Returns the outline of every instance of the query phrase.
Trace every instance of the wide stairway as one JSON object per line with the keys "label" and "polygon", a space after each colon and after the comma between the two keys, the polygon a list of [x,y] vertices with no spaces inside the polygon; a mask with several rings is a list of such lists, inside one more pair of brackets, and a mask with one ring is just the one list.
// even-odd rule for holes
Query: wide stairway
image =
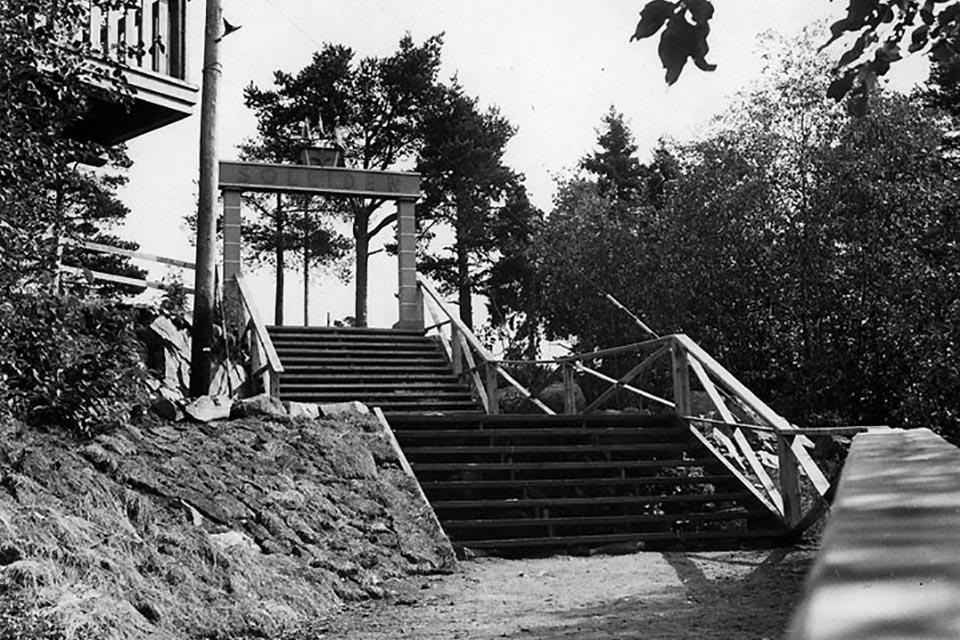
{"label": "wide stairway", "polygon": [[454,376],[448,359],[439,343],[422,332],[385,329],[289,327],[269,327],[269,333],[285,370],[280,379],[280,397],[285,400],[319,403],[333,403],[357,400],[391,413],[418,412],[460,412],[481,410],[468,389]]}
{"label": "wide stairway", "polygon": [[591,416],[502,415],[431,415],[389,415],[390,424],[447,534],[457,546],[515,556],[549,550],[581,551],[625,544],[631,549],[712,548],[777,544],[785,534],[777,519],[714,457],[694,440],[684,423],[674,416],[605,415]]}
{"label": "wide stairway", "polygon": [[467,387],[454,375],[442,345],[420,332],[377,329],[272,327],[269,331],[285,371],[280,378],[281,399],[320,403],[357,401],[382,409],[447,534],[456,546],[508,555],[600,549],[619,544],[633,548],[714,548],[776,543],[786,535],[776,518],[692,434],[684,422],[671,414],[654,416],[628,415],[557,416],[542,415],[486,415]]}

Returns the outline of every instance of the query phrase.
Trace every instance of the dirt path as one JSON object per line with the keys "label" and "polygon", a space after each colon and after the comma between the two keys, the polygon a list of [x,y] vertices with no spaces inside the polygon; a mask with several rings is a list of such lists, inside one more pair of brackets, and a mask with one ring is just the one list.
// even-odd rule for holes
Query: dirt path
{"label": "dirt path", "polygon": [[387,585],[389,598],[353,606],[329,621],[318,637],[381,640],[406,637],[430,640],[508,638],[530,640],[607,638],[752,640],[781,638],[802,592],[803,579],[813,559],[814,549],[685,553],[641,553],[621,556],[567,557],[522,560],[480,559],[462,563],[456,575],[424,578],[404,585]]}

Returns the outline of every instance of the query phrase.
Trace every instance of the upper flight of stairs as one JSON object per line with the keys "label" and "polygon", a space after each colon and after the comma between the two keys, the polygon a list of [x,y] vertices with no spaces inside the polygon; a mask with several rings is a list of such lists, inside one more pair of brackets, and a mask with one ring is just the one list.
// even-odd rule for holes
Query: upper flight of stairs
{"label": "upper flight of stairs", "polygon": [[509,554],[603,547],[623,543],[642,543],[642,548],[735,546],[743,543],[766,544],[779,542],[785,533],[775,518],[713,457],[691,438],[685,423],[672,415],[524,416],[434,416],[390,416],[390,424],[447,534],[457,546]]}
{"label": "upper flight of stairs", "polygon": [[481,410],[468,388],[454,375],[441,345],[421,332],[383,329],[280,327],[269,327],[269,333],[285,370],[280,379],[280,397],[285,400],[320,403],[333,403],[357,400],[372,407],[379,406],[385,413],[426,412],[476,412]]}

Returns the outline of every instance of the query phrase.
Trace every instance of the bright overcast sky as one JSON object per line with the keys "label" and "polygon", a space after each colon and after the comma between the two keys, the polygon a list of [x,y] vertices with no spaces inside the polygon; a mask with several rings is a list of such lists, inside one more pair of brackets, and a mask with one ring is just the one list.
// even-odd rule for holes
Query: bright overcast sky
{"label": "bright overcast sky", "polygon": [[[566,175],[593,146],[601,119],[611,105],[626,115],[643,155],[664,135],[687,140],[726,104],[731,95],[757,77],[761,67],[756,35],[770,29],[789,34],[814,21],[835,16],[847,3],[836,0],[714,0],[716,14],[712,24],[710,60],[719,68],[708,75],[689,65],[676,85],[666,88],[654,40],[629,43],[643,0],[343,0],[223,0],[225,18],[243,27],[220,43],[223,69],[219,108],[219,149],[221,158],[234,160],[238,143],[255,133],[255,120],[243,105],[242,88],[252,81],[262,87],[270,86],[273,70],[299,71],[324,41],[350,45],[359,57],[391,54],[406,31],[418,42],[444,31],[441,78],[446,80],[456,73],[465,89],[486,105],[497,105],[518,131],[509,147],[507,162],[526,176],[533,202],[548,211],[556,175]],[[123,235],[139,242],[144,251],[192,260],[194,252],[181,219],[195,208],[199,114],[129,143],[134,162],[129,185],[120,195],[133,211]],[[371,325],[387,326],[395,320],[395,261],[381,254],[371,260]],[[314,289],[311,324],[325,324],[327,311],[335,319],[352,314],[351,292],[327,283]],[[198,84],[203,1],[188,3],[194,34],[191,51],[192,80]],[[895,65],[898,86],[909,87],[925,69],[920,58]],[[301,317],[300,287],[294,276],[288,279],[288,323]],[[259,304],[268,318],[273,305],[269,273],[258,278]]]}

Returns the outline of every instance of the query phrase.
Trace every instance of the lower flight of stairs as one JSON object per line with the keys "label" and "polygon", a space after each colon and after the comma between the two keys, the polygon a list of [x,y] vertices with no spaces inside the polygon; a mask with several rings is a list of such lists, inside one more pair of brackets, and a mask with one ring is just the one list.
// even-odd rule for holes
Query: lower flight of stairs
{"label": "lower flight of stairs", "polygon": [[692,439],[685,424],[673,415],[653,416],[403,415],[387,415],[398,440],[449,538],[458,546],[509,555],[600,548],[627,544],[635,548],[712,548],[777,544],[785,534],[777,519],[708,452]]}
{"label": "lower flight of stairs", "polygon": [[440,344],[420,331],[403,331],[386,329],[279,327],[270,327],[268,330],[285,371],[280,377],[280,398],[286,400],[320,403],[348,402],[356,400],[391,413],[418,412],[477,412],[481,409],[469,390],[453,373],[449,362]]}

